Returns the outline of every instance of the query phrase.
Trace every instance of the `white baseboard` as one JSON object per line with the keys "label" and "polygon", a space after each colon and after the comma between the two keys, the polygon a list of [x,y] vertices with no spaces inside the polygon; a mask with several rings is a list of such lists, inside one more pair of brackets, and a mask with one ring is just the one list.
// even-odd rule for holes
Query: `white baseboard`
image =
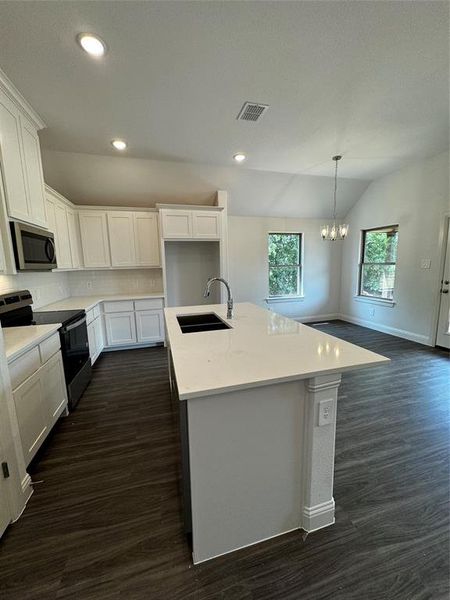
{"label": "white baseboard", "polygon": [[335,520],[335,503],[333,497],[331,500],[311,507],[304,506],[303,511],[303,529],[309,533],[328,526],[334,524]]}
{"label": "white baseboard", "polygon": [[417,334],[413,332],[389,326],[344,314],[340,314],[336,318],[358,325],[378,331],[391,335],[402,338],[422,344],[432,346],[432,342],[429,336]]}

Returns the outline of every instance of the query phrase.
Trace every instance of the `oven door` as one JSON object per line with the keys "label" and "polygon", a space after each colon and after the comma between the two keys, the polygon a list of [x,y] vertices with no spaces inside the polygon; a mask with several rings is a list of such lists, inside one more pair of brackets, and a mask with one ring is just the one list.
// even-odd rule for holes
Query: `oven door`
{"label": "oven door", "polygon": [[62,327],[60,330],[61,346],[66,382],[68,386],[89,359],[89,350],[86,317],[86,315],[74,322]]}
{"label": "oven door", "polygon": [[14,248],[16,266],[19,271],[34,270],[50,270],[57,267],[54,239],[54,235],[50,232],[46,230],[15,222],[11,222],[11,230]]}

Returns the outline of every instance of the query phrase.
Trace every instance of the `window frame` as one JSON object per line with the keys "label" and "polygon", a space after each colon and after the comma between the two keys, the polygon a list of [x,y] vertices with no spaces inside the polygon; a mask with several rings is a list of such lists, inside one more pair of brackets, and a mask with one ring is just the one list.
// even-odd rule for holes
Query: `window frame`
{"label": "window frame", "polygon": [[382,231],[391,229],[395,229],[398,237],[399,231],[399,224],[391,224],[393,225],[378,226],[361,230],[361,235],[359,259],[358,272],[358,285],[356,297],[358,299],[366,300],[369,302],[378,302],[392,305],[395,304],[394,294],[395,286],[395,282],[394,280],[393,296],[391,299],[373,295],[362,293],[363,275],[363,267],[367,265],[395,266],[395,276],[397,273],[397,269],[398,255],[395,262],[390,261],[388,262],[379,262],[375,263],[369,262],[364,262],[366,238],[367,233]]}
{"label": "window frame", "polygon": [[[303,298],[303,285],[304,263],[304,233],[297,231],[268,231],[267,234],[266,256],[268,268],[267,269],[267,276],[268,292],[267,299],[269,302],[273,302],[287,300],[294,300]],[[296,235],[299,239],[299,264],[279,265],[271,265],[269,258],[269,237],[272,235]],[[297,293],[293,294],[271,295],[270,290],[270,269],[273,268],[297,268],[298,278]]]}

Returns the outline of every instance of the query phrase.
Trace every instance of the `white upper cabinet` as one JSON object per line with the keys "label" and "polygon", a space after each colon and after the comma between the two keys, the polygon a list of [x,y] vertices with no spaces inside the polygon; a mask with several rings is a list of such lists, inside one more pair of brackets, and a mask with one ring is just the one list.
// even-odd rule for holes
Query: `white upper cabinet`
{"label": "white upper cabinet", "polygon": [[192,238],[192,211],[188,210],[168,210],[166,209],[161,211],[162,234],[164,239],[187,239]]}
{"label": "white upper cabinet", "polygon": [[114,267],[119,267],[134,266],[136,262],[136,258],[134,238],[134,221],[132,212],[120,211],[112,211],[107,214],[110,245],[111,257],[111,265]]}
{"label": "white upper cabinet", "polygon": [[164,239],[192,239],[219,240],[221,236],[221,212],[216,210],[205,210],[163,209],[160,211],[161,217],[162,235]]}
{"label": "white upper cabinet", "polygon": [[157,213],[145,212],[134,212],[134,234],[136,266],[148,267],[153,266],[160,266],[160,243],[158,227],[158,217]]}
{"label": "white upper cabinet", "polygon": [[107,212],[90,210],[88,211],[79,211],[79,218],[84,266],[92,268],[111,267],[111,262],[108,235],[107,218]]}
{"label": "white upper cabinet", "polygon": [[47,227],[44,186],[39,140],[37,132],[39,126],[44,126],[32,110],[5,76],[0,72],[0,158],[9,217],[43,227]]}
{"label": "white upper cabinet", "polygon": [[72,262],[72,268],[77,269],[81,268],[82,264],[81,253],[81,244],[80,237],[78,220],[78,216],[73,209],[66,208],[69,236],[70,251]]}
{"label": "white upper cabinet", "polygon": [[40,146],[37,131],[29,121],[21,116],[20,120],[21,126],[24,155],[24,163],[26,174],[28,196],[29,214],[29,220],[33,223],[46,228],[47,222],[45,207],[45,202],[44,183],[42,170]]}
{"label": "white upper cabinet", "polygon": [[69,232],[66,208],[65,206],[58,203],[54,204],[56,232],[55,232],[56,245],[57,267],[63,269],[68,269],[72,268],[72,262],[69,238]]}
{"label": "white upper cabinet", "polygon": [[220,239],[221,235],[221,215],[219,212],[211,211],[193,211],[193,238],[198,239]]}
{"label": "white upper cabinet", "polygon": [[0,92],[0,141],[1,161],[8,213],[10,217],[28,221],[30,217],[28,204],[26,177],[22,154],[21,133],[21,126],[19,112],[11,100]]}

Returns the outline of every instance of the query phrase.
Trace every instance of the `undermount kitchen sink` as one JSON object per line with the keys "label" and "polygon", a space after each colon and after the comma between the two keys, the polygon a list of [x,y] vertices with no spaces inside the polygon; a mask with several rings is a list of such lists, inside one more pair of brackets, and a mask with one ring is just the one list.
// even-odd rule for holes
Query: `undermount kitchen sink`
{"label": "undermount kitchen sink", "polygon": [[231,327],[214,313],[203,313],[205,314],[183,315],[176,317],[182,333],[189,333],[211,331],[217,330],[230,329]]}

